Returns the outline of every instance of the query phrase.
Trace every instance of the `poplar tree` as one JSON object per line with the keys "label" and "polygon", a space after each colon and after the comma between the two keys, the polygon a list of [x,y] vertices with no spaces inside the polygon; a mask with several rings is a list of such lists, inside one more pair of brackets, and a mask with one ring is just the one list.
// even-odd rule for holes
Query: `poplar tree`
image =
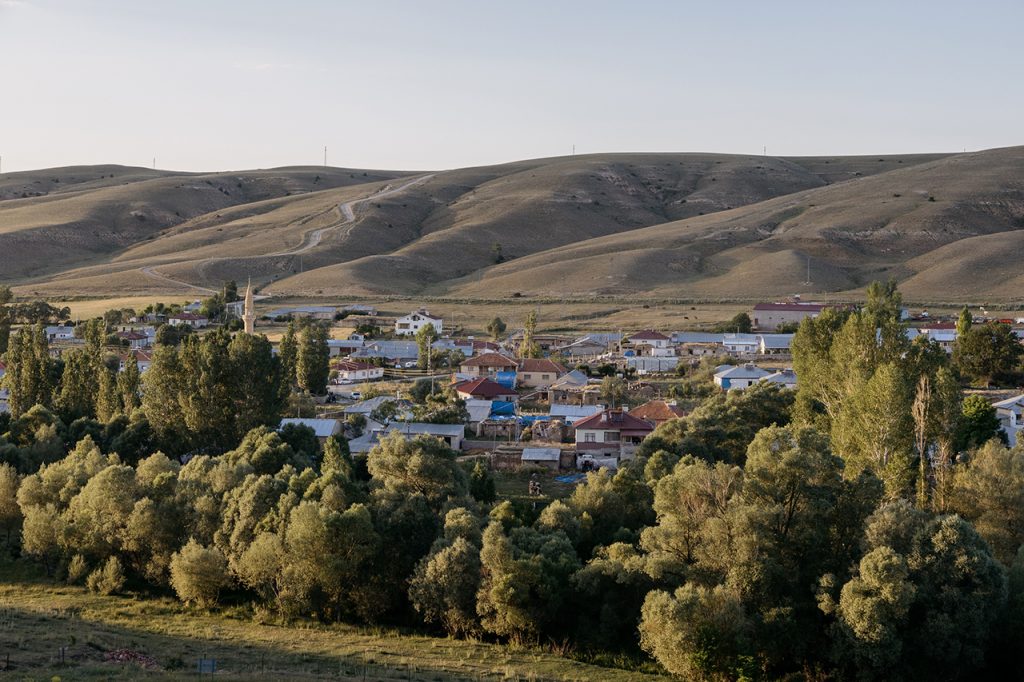
{"label": "poplar tree", "polygon": [[523,331],[523,336],[518,350],[521,358],[535,358],[540,357],[540,351],[539,347],[534,340],[534,335],[536,330],[537,318],[536,311],[530,311],[525,321]]}
{"label": "poplar tree", "polygon": [[0,286],[0,355],[6,352],[8,348],[10,336],[12,319],[12,309],[8,304],[12,301],[13,297],[12,293],[9,287],[5,286]]}
{"label": "poplar tree", "polygon": [[298,350],[297,328],[294,320],[289,322],[288,326],[279,346],[279,352],[278,356],[281,361],[286,386],[290,388],[296,381],[296,369]]}
{"label": "poplar tree", "polygon": [[323,395],[326,391],[326,387],[329,376],[329,351],[327,329],[325,325],[317,323],[312,323],[305,326],[301,333],[296,353],[295,374],[298,386],[314,395]]}
{"label": "poplar tree", "polygon": [[140,397],[141,377],[137,357],[130,351],[125,361],[124,369],[117,376],[116,383],[125,415],[130,415],[132,411],[141,405]]}

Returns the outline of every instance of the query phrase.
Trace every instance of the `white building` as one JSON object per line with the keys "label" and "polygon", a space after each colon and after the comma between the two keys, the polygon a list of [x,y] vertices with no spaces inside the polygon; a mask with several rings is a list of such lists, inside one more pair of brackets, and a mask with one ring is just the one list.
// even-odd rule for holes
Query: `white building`
{"label": "white building", "polygon": [[756,335],[752,334],[732,333],[728,333],[723,335],[723,345],[726,350],[732,353],[743,354],[754,354],[758,352],[760,347],[760,338]]}
{"label": "white building", "polygon": [[1009,399],[994,403],[1001,427],[1007,437],[1009,446],[1014,448],[1017,444],[1019,431],[1024,427],[1024,420],[1022,420],[1022,412],[1024,412],[1024,395],[1019,395]]}
{"label": "white building", "polygon": [[45,331],[48,341],[65,340],[71,340],[75,338],[75,328],[72,326],[67,326],[62,325],[58,326],[46,326]]}
{"label": "white building", "polygon": [[720,366],[714,375],[714,381],[716,385],[725,390],[738,389],[744,389],[771,375],[770,371],[760,368],[752,364],[747,364],[738,366],[732,366],[728,365]]}
{"label": "white building", "polygon": [[344,383],[351,383],[381,379],[384,377],[384,368],[372,364],[355,361],[340,361],[332,364],[332,368],[338,371],[338,381]]}
{"label": "white building", "polygon": [[398,335],[414,335],[423,327],[429,325],[433,326],[438,335],[442,334],[443,324],[442,319],[434,317],[425,309],[419,309],[419,310],[397,319],[395,323],[395,333]]}
{"label": "white building", "polygon": [[173,315],[168,318],[168,323],[172,325],[183,326],[189,326],[195,329],[204,328],[209,325],[209,321],[207,317],[187,312],[184,312],[179,314]]}

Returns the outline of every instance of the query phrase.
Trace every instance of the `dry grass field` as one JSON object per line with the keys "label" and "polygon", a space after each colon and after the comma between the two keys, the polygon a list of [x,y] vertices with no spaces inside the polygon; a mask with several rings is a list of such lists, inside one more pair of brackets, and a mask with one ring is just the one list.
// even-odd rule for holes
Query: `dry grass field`
{"label": "dry grass field", "polygon": [[[603,680],[627,682],[662,679],[659,675],[591,665],[538,648],[509,646],[428,636],[389,629],[320,624],[308,622],[286,625],[260,624],[242,607],[211,611],[189,609],[169,597],[135,594],[105,597],[91,594],[83,588],[61,585],[0,562],[0,676],[18,680],[143,679],[196,679],[199,658],[217,660],[217,678],[240,680],[278,680],[495,681],[580,681]],[[152,657],[155,667],[104,660],[120,650]]]}

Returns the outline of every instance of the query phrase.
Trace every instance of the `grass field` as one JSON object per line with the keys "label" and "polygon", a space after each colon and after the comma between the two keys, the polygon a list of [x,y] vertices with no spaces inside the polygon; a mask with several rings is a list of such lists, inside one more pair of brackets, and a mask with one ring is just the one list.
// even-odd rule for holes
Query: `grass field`
{"label": "grass field", "polygon": [[[486,680],[635,681],[662,679],[659,675],[590,665],[543,650],[404,633],[391,629],[307,623],[287,626],[257,624],[241,607],[218,612],[191,610],[168,597],[118,596],[106,597],[90,594],[83,588],[55,584],[8,563],[0,566],[0,679],[43,680],[59,677],[63,680],[100,679],[134,680],[142,678],[195,679],[198,659],[216,659],[219,678],[271,680],[432,680],[437,682]],[[103,661],[106,654],[116,651],[131,651],[153,657],[158,665],[152,668]]]}

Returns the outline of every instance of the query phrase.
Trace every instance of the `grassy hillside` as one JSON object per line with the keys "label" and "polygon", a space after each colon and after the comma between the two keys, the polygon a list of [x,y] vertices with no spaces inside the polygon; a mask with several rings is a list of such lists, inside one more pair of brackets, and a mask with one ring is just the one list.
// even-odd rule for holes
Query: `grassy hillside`
{"label": "grassy hillside", "polygon": [[[195,679],[198,658],[216,659],[219,678],[271,680],[429,680],[437,682],[491,680],[605,680],[626,682],[665,679],[657,675],[593,666],[541,650],[403,633],[388,629],[307,623],[290,626],[261,625],[252,620],[252,614],[229,609],[215,612],[188,609],[172,598],[92,595],[85,590],[13,573],[9,564],[0,568],[0,671],[4,670],[9,653],[10,671],[20,679],[146,679]],[[104,659],[125,651],[148,656],[156,663],[150,667]],[[60,658],[60,647],[65,647],[63,665]]]}
{"label": "grassy hillside", "polygon": [[[66,168],[0,175],[0,272],[4,281],[49,278],[85,264],[103,263],[132,246],[166,237],[169,229],[195,222],[200,225],[223,220],[227,210],[243,206],[254,212],[267,209],[262,204],[269,200],[396,177],[397,173],[309,167],[208,174],[183,174],[122,167],[105,166],[92,168]],[[34,195],[23,190],[36,187]]]}
{"label": "grassy hillside", "polygon": [[496,290],[520,291],[525,294],[572,295],[587,292],[622,295],[649,294],[723,298],[833,292],[861,289],[869,280],[894,276],[902,281],[904,294],[920,300],[962,300],[974,298],[1020,298],[1020,275],[1012,266],[1024,220],[1024,148],[1018,147],[950,157],[801,192],[735,209],[574,244],[490,268],[449,286],[452,295],[473,296]]}
{"label": "grassy hillside", "polygon": [[[843,295],[878,277],[898,276],[908,297],[929,301],[1016,300],[1024,276],[1015,272],[1015,237],[1024,224],[1024,147],[954,155],[789,158],[706,154],[602,154],[523,161],[495,166],[416,174],[313,168],[193,175],[114,167],[60,169],[0,176],[0,282],[14,284],[19,295],[57,297],[201,293],[228,278],[253,279],[277,297],[415,296],[488,299],[522,295],[552,298],[589,296],[749,299],[798,293]],[[33,185],[40,195],[21,197]]]}

